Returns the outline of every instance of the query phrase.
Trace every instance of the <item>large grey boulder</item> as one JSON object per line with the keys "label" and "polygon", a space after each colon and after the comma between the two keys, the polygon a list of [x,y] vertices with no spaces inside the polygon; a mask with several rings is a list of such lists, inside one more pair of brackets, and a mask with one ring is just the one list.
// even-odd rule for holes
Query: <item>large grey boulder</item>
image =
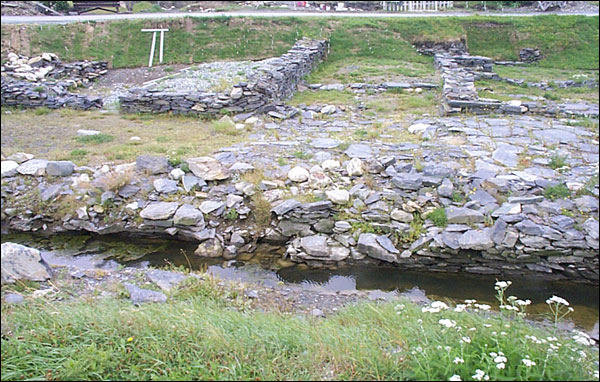
{"label": "large grey boulder", "polygon": [[199,256],[204,257],[210,257],[212,258],[217,257],[221,257],[223,253],[223,248],[221,243],[218,238],[213,238],[204,241],[198,246],[194,253]]}
{"label": "large grey boulder", "polygon": [[21,175],[41,176],[45,174],[48,161],[41,159],[32,159],[23,163],[16,169],[18,173],[23,174]]}
{"label": "large grey boulder", "polygon": [[449,224],[469,224],[480,223],[484,221],[484,215],[478,211],[462,207],[450,207],[446,209],[447,220]]}
{"label": "large grey boulder", "polygon": [[173,216],[177,209],[179,205],[177,202],[156,202],[152,203],[146,207],[140,212],[140,216],[145,219],[154,220],[164,220],[168,219]]}
{"label": "large grey boulder", "polygon": [[397,255],[389,251],[383,247],[380,243],[378,239],[378,235],[370,233],[364,233],[360,235],[358,242],[357,249],[360,252],[377,259],[389,262],[393,262],[397,261]]}
{"label": "large grey boulder", "polygon": [[372,151],[370,146],[365,144],[351,144],[345,152],[346,155],[351,158],[367,159],[371,157],[372,157]]}
{"label": "large grey boulder", "polygon": [[136,158],[136,169],[147,172],[150,174],[159,174],[168,172],[169,165],[167,160],[165,157],[157,156],[143,155]]}
{"label": "large grey boulder", "polygon": [[458,240],[459,247],[462,249],[466,249],[483,251],[491,248],[495,245],[492,239],[492,228],[486,228],[482,230],[470,230],[465,232]]}
{"label": "large grey boulder", "polygon": [[135,304],[145,303],[150,302],[158,302],[163,303],[167,301],[167,296],[161,292],[140,288],[132,284],[128,283],[123,284],[129,292],[131,301]]}
{"label": "large grey boulder", "polygon": [[151,281],[157,285],[162,289],[167,291],[178,285],[188,277],[180,273],[161,270],[149,270],[146,274]]}
{"label": "large grey boulder", "polygon": [[220,162],[213,158],[209,157],[199,157],[187,159],[188,166],[194,175],[207,181],[214,180],[223,180],[229,178],[230,175],[228,170],[222,166]]}
{"label": "large grey boulder", "polygon": [[160,193],[176,193],[178,189],[177,184],[177,182],[169,179],[164,178],[160,178],[155,180],[154,179],[153,185],[156,191]]}
{"label": "large grey boulder", "polygon": [[47,163],[46,169],[46,173],[51,176],[59,176],[64,177],[73,174],[75,166],[73,162],[69,161],[51,161]]}
{"label": "large grey boulder", "polygon": [[42,259],[39,250],[14,243],[6,242],[1,245],[1,280],[2,284],[7,283],[13,283],[19,280],[45,281],[51,277],[49,269],[42,263]]}
{"label": "large grey boulder", "polygon": [[175,225],[195,226],[199,226],[204,227],[204,218],[202,212],[193,206],[189,204],[182,204],[177,210],[174,216],[173,221]]}
{"label": "large grey boulder", "polygon": [[329,254],[328,248],[325,236],[317,235],[303,237],[300,242],[301,246],[308,255],[316,257],[327,257]]}
{"label": "large grey boulder", "polygon": [[2,177],[6,177],[13,176],[17,174],[17,169],[19,165],[16,161],[8,160],[6,161],[1,161],[1,175]]}

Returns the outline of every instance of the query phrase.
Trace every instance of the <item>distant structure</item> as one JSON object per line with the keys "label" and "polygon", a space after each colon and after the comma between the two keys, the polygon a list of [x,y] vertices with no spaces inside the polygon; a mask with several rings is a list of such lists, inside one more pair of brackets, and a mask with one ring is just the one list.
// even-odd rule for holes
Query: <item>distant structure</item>
{"label": "distant structure", "polygon": [[384,10],[392,12],[408,12],[431,11],[436,11],[453,8],[453,1],[382,1],[381,3]]}

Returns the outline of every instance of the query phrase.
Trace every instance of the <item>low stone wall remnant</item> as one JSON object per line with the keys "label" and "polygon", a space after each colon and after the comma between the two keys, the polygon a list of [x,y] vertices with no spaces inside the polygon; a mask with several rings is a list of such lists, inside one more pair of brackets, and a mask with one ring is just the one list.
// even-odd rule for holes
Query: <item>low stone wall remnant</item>
{"label": "low stone wall remnant", "polygon": [[326,56],[328,48],[328,42],[324,40],[301,39],[289,51],[278,59],[271,61],[269,65],[260,68],[250,78],[248,82],[238,83],[228,92],[222,93],[208,92],[186,93],[178,93],[144,89],[132,89],[128,95],[119,97],[122,112],[129,113],[163,113],[170,112],[174,114],[216,114],[223,110],[234,113],[257,111],[268,111],[271,102],[289,98],[295,91],[299,82]]}

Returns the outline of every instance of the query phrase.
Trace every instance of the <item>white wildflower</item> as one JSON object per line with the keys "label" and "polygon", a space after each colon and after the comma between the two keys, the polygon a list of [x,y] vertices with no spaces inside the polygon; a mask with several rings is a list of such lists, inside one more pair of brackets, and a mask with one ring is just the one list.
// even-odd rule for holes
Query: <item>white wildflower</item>
{"label": "white wildflower", "polygon": [[455,374],[456,375],[452,375],[449,379],[449,381],[462,381],[461,377],[460,376]]}
{"label": "white wildflower", "polygon": [[520,300],[520,299],[515,302],[518,305],[523,306],[527,306],[531,304],[531,300],[527,299],[528,300]]}
{"label": "white wildflower", "polygon": [[526,359],[522,359],[523,364],[527,367],[531,367],[536,365],[536,363],[528,358],[524,358]]}
{"label": "white wildflower", "polygon": [[465,303],[469,305],[475,304],[476,302],[476,300],[474,299],[469,299],[465,300]]}
{"label": "white wildflower", "polygon": [[565,305],[565,306],[569,306],[569,302],[563,298],[558,296],[553,295],[552,297],[546,300],[546,304],[548,304],[549,305],[553,303]]}
{"label": "white wildflower", "polygon": [[448,328],[451,328],[456,326],[456,322],[452,320],[448,319],[441,319],[437,322],[440,324]]}
{"label": "white wildflower", "polygon": [[481,310],[486,311],[490,310],[491,306],[487,304],[474,304],[474,307]]}
{"label": "white wildflower", "polygon": [[502,355],[499,355],[495,357],[494,360],[495,363],[503,363],[507,362],[507,358]]}
{"label": "white wildflower", "polygon": [[472,379],[480,381],[483,380],[489,380],[489,376],[483,371],[479,369],[476,369],[475,373],[472,377]]}
{"label": "white wildflower", "polygon": [[468,305],[462,304],[457,304],[454,310],[456,312],[462,312],[466,310],[467,306]]}
{"label": "white wildflower", "polygon": [[449,308],[447,304],[443,302],[439,301],[435,301],[430,304],[430,306],[433,308],[437,308],[441,310],[446,310]]}
{"label": "white wildflower", "polygon": [[470,337],[466,336],[464,336],[461,338],[461,342],[468,343],[472,342],[471,341]]}
{"label": "white wildflower", "polygon": [[497,290],[501,289],[504,289],[511,285],[513,283],[510,281],[497,281],[495,284],[495,289]]}
{"label": "white wildflower", "polygon": [[496,364],[496,367],[499,369],[505,369],[505,363],[500,363]]}
{"label": "white wildflower", "polygon": [[465,362],[464,359],[463,359],[459,357],[455,357],[455,359],[453,361],[454,364],[461,364]]}

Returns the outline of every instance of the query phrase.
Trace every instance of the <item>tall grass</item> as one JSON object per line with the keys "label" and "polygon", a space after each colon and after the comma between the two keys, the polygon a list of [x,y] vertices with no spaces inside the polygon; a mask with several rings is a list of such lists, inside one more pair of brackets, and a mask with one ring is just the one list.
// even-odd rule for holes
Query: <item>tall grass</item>
{"label": "tall grass", "polygon": [[[2,380],[43,379],[107,379],[132,380],[177,379],[274,380],[304,379],[373,380],[447,380],[455,374],[468,381],[480,369],[493,380],[586,380],[597,374],[598,349],[582,344],[581,338],[568,337],[549,329],[536,328],[517,317],[466,312],[461,309],[424,309],[410,302],[376,304],[362,303],[323,319],[302,315],[291,316],[275,312],[261,312],[250,309],[238,293],[222,293],[211,279],[191,279],[171,294],[167,303],[133,306],[127,299],[113,298],[56,302],[27,299],[23,305],[2,305]],[[499,368],[493,353],[503,353],[505,368]]]}

